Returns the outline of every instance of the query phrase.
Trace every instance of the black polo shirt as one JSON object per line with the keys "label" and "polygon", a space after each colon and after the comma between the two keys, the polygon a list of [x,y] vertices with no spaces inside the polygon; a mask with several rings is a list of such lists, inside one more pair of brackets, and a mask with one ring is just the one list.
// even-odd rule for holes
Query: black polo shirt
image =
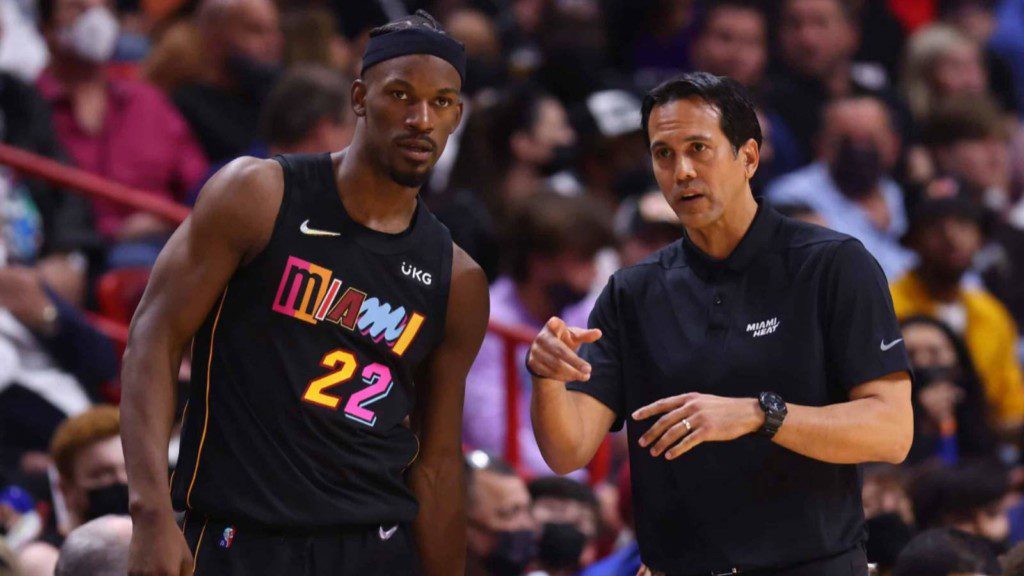
{"label": "black polo shirt", "polygon": [[789,403],[819,407],[848,401],[850,388],[909,367],[901,337],[884,273],[859,241],[844,234],[787,218],[763,204],[744,238],[726,260],[713,260],[685,238],[663,249],[644,262],[618,271],[609,281],[591,315],[589,325],[603,330],[603,338],[581,351],[593,368],[590,381],[569,383],[567,387],[593,396],[617,413],[616,429],[627,419],[638,540],[644,562],[653,569],[673,574],[698,574],[789,565],[840,553],[858,547],[865,539],[858,466],[827,464],[797,454],[753,433],[730,442],[703,443],[674,461],[653,457],[637,441],[658,417],[637,423],[628,418],[634,410],[662,398],[693,391],[729,397],[757,397],[761,391],[776,391]]}

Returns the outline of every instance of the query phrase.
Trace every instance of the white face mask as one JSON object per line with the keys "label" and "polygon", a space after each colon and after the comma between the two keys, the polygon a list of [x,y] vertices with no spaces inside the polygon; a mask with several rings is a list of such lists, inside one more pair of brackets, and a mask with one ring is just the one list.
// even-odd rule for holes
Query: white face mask
{"label": "white face mask", "polygon": [[95,6],[82,13],[72,24],[60,31],[60,42],[65,48],[69,49],[82,59],[98,64],[108,61],[112,54],[118,37],[119,27],[116,17],[110,10],[102,6]]}

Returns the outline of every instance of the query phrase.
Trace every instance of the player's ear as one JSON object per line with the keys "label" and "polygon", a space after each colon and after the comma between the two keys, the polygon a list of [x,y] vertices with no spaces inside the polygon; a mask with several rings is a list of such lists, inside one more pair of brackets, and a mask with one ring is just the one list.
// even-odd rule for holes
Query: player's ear
{"label": "player's ear", "polygon": [[366,83],[362,78],[357,78],[352,84],[350,97],[351,99],[351,106],[357,117],[364,117],[366,112],[366,102],[365,104],[368,88]]}

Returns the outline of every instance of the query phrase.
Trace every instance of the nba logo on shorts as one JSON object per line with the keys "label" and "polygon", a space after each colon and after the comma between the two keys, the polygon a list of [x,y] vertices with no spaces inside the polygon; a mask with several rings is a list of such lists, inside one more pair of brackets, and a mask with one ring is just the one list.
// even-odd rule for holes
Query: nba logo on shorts
{"label": "nba logo on shorts", "polygon": [[233,526],[229,526],[224,529],[219,543],[219,547],[227,549],[231,547],[235,534],[235,529]]}

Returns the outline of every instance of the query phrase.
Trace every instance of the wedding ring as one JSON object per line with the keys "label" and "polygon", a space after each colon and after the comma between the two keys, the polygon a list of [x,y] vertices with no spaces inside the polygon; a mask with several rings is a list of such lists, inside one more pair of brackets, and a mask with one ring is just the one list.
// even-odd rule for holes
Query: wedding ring
{"label": "wedding ring", "polygon": [[684,418],[682,421],[683,425],[687,428],[687,433],[690,433],[692,430],[692,426],[688,420]]}

